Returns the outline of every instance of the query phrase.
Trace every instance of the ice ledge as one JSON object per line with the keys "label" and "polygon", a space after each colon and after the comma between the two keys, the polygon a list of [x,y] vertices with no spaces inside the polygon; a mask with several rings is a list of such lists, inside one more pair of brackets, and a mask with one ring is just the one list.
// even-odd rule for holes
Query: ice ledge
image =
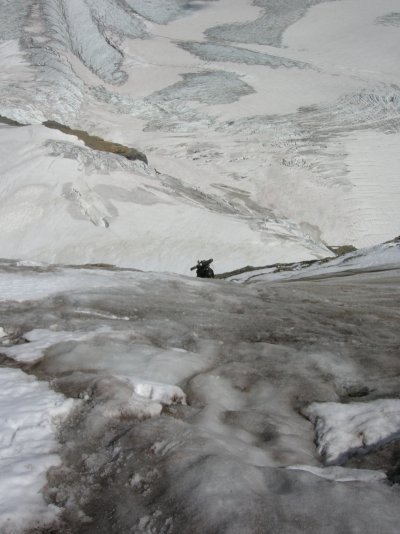
{"label": "ice ledge", "polygon": [[318,477],[337,482],[352,482],[356,481],[363,482],[374,482],[387,479],[385,472],[379,471],[380,470],[358,469],[346,468],[338,466],[320,467],[299,464],[299,465],[288,466],[287,469],[292,470],[308,472]]}
{"label": "ice ledge", "polygon": [[343,464],[352,456],[368,453],[377,448],[400,438],[400,399],[381,399],[375,401],[344,404],[332,402],[322,403],[313,403],[303,410],[303,414],[314,424],[318,451],[326,465],[338,465]]}

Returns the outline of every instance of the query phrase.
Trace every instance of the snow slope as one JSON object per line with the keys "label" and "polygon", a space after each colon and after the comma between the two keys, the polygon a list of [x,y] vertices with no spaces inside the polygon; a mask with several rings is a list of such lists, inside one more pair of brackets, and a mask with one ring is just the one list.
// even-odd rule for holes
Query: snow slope
{"label": "snow slope", "polygon": [[[197,259],[208,256],[218,259],[217,270],[328,256],[326,245],[370,246],[399,235],[399,172],[400,111],[397,0],[302,1],[251,0],[114,2],[110,0],[50,0],[15,2],[13,9],[3,0],[0,7],[5,16],[0,23],[1,115],[32,126],[0,126],[0,216],[2,256],[57,262],[105,262],[145,269],[185,272]],[[149,158],[149,168],[85,148],[76,140],[38,125],[50,119],[141,150]]]}
{"label": "snow slope", "polygon": [[0,151],[2,170],[0,185],[0,196],[4,203],[0,213],[1,236],[0,241],[4,257],[31,259],[56,263],[71,263],[102,262],[150,270],[168,270],[187,273],[199,254],[209,256],[219,250],[219,270],[241,265],[249,259],[258,264],[266,255],[277,260],[283,256],[290,261],[303,256],[309,258],[325,256],[330,251],[310,239],[305,242],[301,230],[295,227],[286,229],[287,239],[283,241],[270,232],[278,223],[264,221],[262,213],[251,215],[241,203],[229,202],[218,195],[206,193],[173,177],[158,173],[141,162],[129,161],[121,156],[91,150],[75,138],[39,125],[18,128],[0,125]]}
{"label": "snow slope", "polygon": [[398,269],[400,264],[400,236],[392,240],[385,243],[365,248],[344,254],[336,258],[326,258],[320,261],[306,262],[301,262],[290,264],[282,264],[268,266],[264,268],[248,268],[241,272],[225,277],[229,280],[237,282],[247,282],[270,281],[306,279],[319,279],[334,276],[344,276],[356,273],[383,271],[389,271],[393,269]]}

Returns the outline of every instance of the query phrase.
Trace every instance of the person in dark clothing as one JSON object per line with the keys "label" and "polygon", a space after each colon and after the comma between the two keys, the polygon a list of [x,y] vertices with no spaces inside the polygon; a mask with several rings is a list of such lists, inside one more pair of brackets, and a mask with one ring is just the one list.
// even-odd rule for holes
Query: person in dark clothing
{"label": "person in dark clothing", "polygon": [[197,265],[196,265],[190,269],[193,270],[197,269],[196,270],[197,277],[204,278],[214,278],[214,272],[210,265],[213,261],[213,259],[208,259],[210,260],[198,260]]}

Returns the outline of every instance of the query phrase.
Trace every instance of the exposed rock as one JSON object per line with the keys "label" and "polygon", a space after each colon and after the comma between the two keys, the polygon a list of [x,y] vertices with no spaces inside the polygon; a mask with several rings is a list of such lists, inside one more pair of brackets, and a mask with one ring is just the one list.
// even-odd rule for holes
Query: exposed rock
{"label": "exposed rock", "polygon": [[86,146],[93,149],[106,152],[109,152],[120,155],[130,160],[140,160],[147,164],[148,162],[147,157],[141,152],[135,149],[120,144],[105,140],[97,136],[93,136],[82,130],[70,128],[55,121],[46,121],[42,124],[49,128],[56,129],[66,134],[75,136],[84,142]]}

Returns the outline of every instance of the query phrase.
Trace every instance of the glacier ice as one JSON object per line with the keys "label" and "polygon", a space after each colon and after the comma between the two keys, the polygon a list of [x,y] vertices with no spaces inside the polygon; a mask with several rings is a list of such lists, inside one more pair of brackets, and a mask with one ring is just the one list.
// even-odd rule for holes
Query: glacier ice
{"label": "glacier ice", "polygon": [[324,2],[338,0],[286,0],[283,2],[280,0],[253,0],[253,4],[262,9],[262,14],[253,21],[243,22],[213,27],[207,30],[206,35],[210,38],[223,41],[249,43],[256,43],[278,47],[282,46],[282,36],[286,28],[291,25],[304,16],[307,10],[314,5]]}
{"label": "glacier ice", "polygon": [[[25,512],[56,522],[47,526],[56,531],[147,534],[357,532],[391,534],[399,529],[398,357],[399,242],[392,239],[399,229],[399,140],[398,15],[394,0],[351,2],[308,0],[42,0],[30,2],[0,0],[0,249],[0,306],[0,373],[6,405],[2,436],[20,448],[12,464],[30,484],[14,488],[1,512],[10,513],[23,499]],[[77,138],[38,124],[50,120],[144,152],[149,165],[89,148]],[[204,281],[159,271],[188,274],[197,257],[215,257],[217,273],[254,265],[229,279]],[[40,429],[49,438],[42,457],[27,462],[27,438],[38,437]],[[377,245],[328,261],[331,245]],[[74,408],[56,429],[51,424],[51,402]],[[10,398],[20,410],[10,418]],[[26,126],[9,126],[11,118]],[[31,454],[40,444],[31,439]]]}
{"label": "glacier ice", "polygon": [[[61,510],[61,525],[81,531],[116,532],[126,530],[172,532],[303,532],[305,527],[320,531],[328,527],[391,534],[398,521],[398,486],[391,486],[386,474],[396,467],[396,456],[384,455],[374,460],[372,449],[385,446],[388,435],[396,448],[397,402],[399,365],[396,349],[398,345],[398,269],[378,272],[372,260],[367,268],[360,253],[350,276],[342,277],[337,259],[324,275],[323,266],[312,280],[273,281],[245,284],[106,268],[68,268],[7,261],[0,265],[2,288],[17,287],[0,304],[0,324],[4,332],[2,350],[27,372],[50,382],[51,386],[66,396],[79,399],[79,409],[60,431],[62,463],[49,471],[45,497]],[[315,446],[313,425],[305,416],[318,420],[319,441],[333,464],[338,454],[343,467],[325,466]],[[364,450],[357,467],[347,463],[348,451],[359,445]]]}

